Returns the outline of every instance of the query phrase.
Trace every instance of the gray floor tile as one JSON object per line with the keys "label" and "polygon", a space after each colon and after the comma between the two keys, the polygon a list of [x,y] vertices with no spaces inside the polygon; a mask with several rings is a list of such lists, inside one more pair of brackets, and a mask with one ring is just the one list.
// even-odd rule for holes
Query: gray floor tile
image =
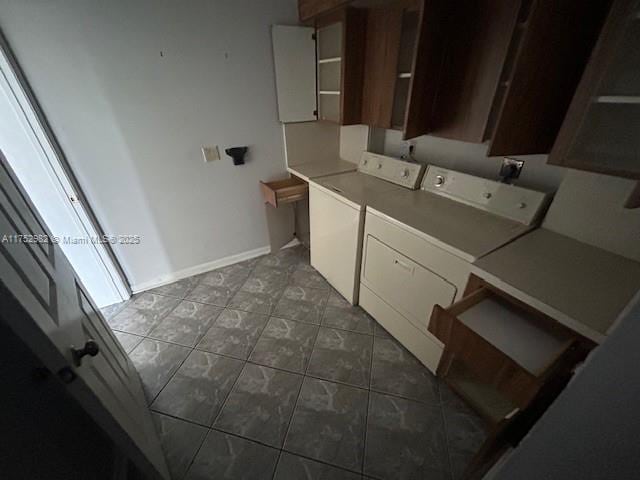
{"label": "gray floor tile", "polygon": [[182,301],[173,311],[162,320],[160,324],[151,331],[148,335],[149,337],[191,347],[197,344],[213,323],[222,310],[222,307],[220,307],[188,301]]}
{"label": "gray floor tile", "polygon": [[298,286],[289,286],[284,290],[283,294],[275,308],[273,315],[283,318],[316,324],[320,324],[328,295],[327,290],[309,288]]}
{"label": "gray floor tile", "polygon": [[123,309],[124,309],[128,302],[129,301],[125,301],[107,306],[100,309],[103,316],[108,320],[110,319]]}
{"label": "gray floor tile", "polygon": [[374,341],[371,382],[371,389],[412,399],[435,405],[440,403],[437,378],[409,352],[401,345],[393,339],[381,338],[375,338]]}
{"label": "gray floor tile", "polygon": [[318,377],[367,388],[369,387],[371,358],[373,337],[368,335],[321,327],[312,353],[307,373]]}
{"label": "gray floor tile", "polygon": [[216,287],[226,287],[234,291],[235,291],[241,287],[248,277],[251,270],[247,267],[246,267],[232,265],[230,266],[208,272],[200,276],[200,284],[204,285],[208,285]]}
{"label": "gray floor tile", "polygon": [[253,362],[299,373],[305,372],[319,327],[271,316],[249,359]]}
{"label": "gray floor tile", "polygon": [[280,269],[262,266],[258,265],[251,273],[250,278],[261,280],[266,283],[277,284],[286,284],[288,281],[289,275],[288,271]]}
{"label": "gray floor tile", "polygon": [[271,480],[278,457],[278,450],[247,440],[214,430],[210,430],[203,444],[185,478],[189,480],[217,480],[221,479],[236,480]]}
{"label": "gray floor tile", "polygon": [[254,312],[267,315],[271,313],[277,301],[277,297],[264,293],[256,293],[240,290],[231,300],[228,305],[230,308],[234,308],[245,311]]}
{"label": "gray floor tile", "polygon": [[304,382],[285,442],[284,450],[316,459],[351,470],[360,471],[363,457],[364,433],[367,404],[367,391],[356,388],[306,377]]}
{"label": "gray floor tile", "polygon": [[159,324],[163,317],[167,315],[180,301],[179,299],[148,293],[143,293],[127,303],[126,307],[110,318],[107,321],[112,329],[139,335],[146,335]]}
{"label": "gray floor tile", "polygon": [[219,353],[229,355],[246,360],[251,352],[261,333],[268,320],[268,316],[255,313],[229,309],[225,309],[218,317],[213,325],[200,341],[196,348],[215,353]]}
{"label": "gray floor tile", "polygon": [[330,288],[329,284],[320,273],[311,268],[302,268],[298,267],[291,275],[290,280],[290,284],[304,287],[322,289],[328,290]]}
{"label": "gray floor tile", "polygon": [[161,318],[173,310],[180,300],[175,298],[169,297],[148,292],[146,292],[134,297],[127,306],[133,308],[147,312],[152,314],[158,318]]}
{"label": "gray floor tile", "polygon": [[297,265],[304,262],[305,258],[300,250],[294,247],[281,250],[274,254],[267,255],[261,258],[257,266],[262,266],[281,269],[288,271],[293,271]]}
{"label": "gray floor tile", "polygon": [[255,294],[263,294],[268,295],[274,298],[274,304],[276,299],[280,296],[286,287],[286,279],[283,281],[279,279],[269,278],[262,278],[250,276],[243,285],[239,291]]}
{"label": "gray floor tile", "polygon": [[194,350],[162,391],[153,404],[151,408],[157,411],[209,426],[214,420],[240,372],[243,366],[242,361],[214,354]]}
{"label": "gray floor tile", "polygon": [[456,479],[461,477],[466,466],[485,441],[487,434],[482,418],[472,410],[444,383],[440,383],[440,394],[442,402],[445,427],[453,476]]}
{"label": "gray floor tile", "polygon": [[374,321],[374,335],[379,337],[386,338],[392,338],[391,334],[388,333],[386,329],[379,324],[379,323]]}
{"label": "gray floor tile", "polygon": [[410,480],[427,479],[449,479],[449,467],[441,412],[440,408],[392,396],[371,392],[367,425],[366,451],[364,465],[364,474],[385,480],[405,479]]}
{"label": "gray floor tile", "polygon": [[114,334],[120,343],[127,354],[131,353],[136,346],[144,339],[144,337],[123,332],[115,331],[114,330]]}
{"label": "gray floor tile", "polygon": [[112,329],[142,336],[146,335],[163,320],[153,313],[129,307],[126,307],[115,315],[107,320],[107,322]]}
{"label": "gray floor tile", "polygon": [[361,480],[361,475],[329,465],[298,456],[287,452],[282,452],[275,473],[274,480]]}
{"label": "gray floor tile", "polygon": [[149,294],[150,293],[174,297],[182,299],[187,295],[187,293],[197,285],[198,281],[197,277],[190,277],[178,281],[149,290]]}
{"label": "gray floor tile", "polygon": [[214,286],[200,282],[186,297],[187,300],[223,307],[226,306],[237,290],[226,286]]}
{"label": "gray floor tile", "polygon": [[303,378],[301,375],[289,373],[258,365],[246,364],[214,425],[216,428],[267,444],[277,448],[281,447],[286,433]]}
{"label": "gray floor tile", "polygon": [[327,306],[330,306],[340,308],[345,308],[347,309],[353,307],[350,302],[345,299],[339,292],[332,288],[328,297]]}
{"label": "gray floor tile", "polygon": [[172,344],[151,339],[145,339],[131,352],[130,357],[140,376],[149,402],[151,402],[173,375],[190,352],[188,348]]}
{"label": "gray floor tile", "polygon": [[351,306],[347,308],[327,305],[323,316],[322,325],[371,335],[374,331],[374,320],[364,311],[359,307],[355,307]]}
{"label": "gray floor tile", "polygon": [[183,478],[188,468],[198,449],[204,440],[208,430],[207,428],[154,412],[152,413],[156,427],[172,478],[178,480]]}

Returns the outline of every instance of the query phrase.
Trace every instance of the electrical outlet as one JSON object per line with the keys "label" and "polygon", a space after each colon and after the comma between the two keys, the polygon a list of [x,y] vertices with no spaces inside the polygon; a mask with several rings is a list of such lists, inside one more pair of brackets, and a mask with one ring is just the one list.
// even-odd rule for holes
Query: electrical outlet
{"label": "electrical outlet", "polygon": [[415,141],[411,140],[406,140],[408,141],[403,141],[400,150],[400,158],[406,160],[411,160],[413,159],[413,155],[415,148]]}
{"label": "electrical outlet", "polygon": [[201,148],[204,160],[205,163],[217,160],[221,159],[220,158],[218,147],[217,145],[213,146],[204,146]]}
{"label": "electrical outlet", "polygon": [[503,180],[508,182],[509,180],[516,179],[520,176],[521,171],[524,165],[524,160],[518,160],[513,158],[505,157],[503,160],[500,170],[500,176]]}

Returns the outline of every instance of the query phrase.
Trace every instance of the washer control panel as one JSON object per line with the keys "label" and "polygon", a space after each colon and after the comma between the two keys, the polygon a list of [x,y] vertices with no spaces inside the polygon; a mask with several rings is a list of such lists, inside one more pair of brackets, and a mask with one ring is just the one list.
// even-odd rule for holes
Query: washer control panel
{"label": "washer control panel", "polygon": [[414,190],[419,188],[426,166],[416,162],[412,162],[364,151],[362,155],[358,168],[361,173],[365,173],[407,188]]}
{"label": "washer control panel", "polygon": [[447,169],[429,165],[423,179],[421,189],[483,210],[528,225],[534,224],[540,219],[551,199],[550,194],[544,193]]}

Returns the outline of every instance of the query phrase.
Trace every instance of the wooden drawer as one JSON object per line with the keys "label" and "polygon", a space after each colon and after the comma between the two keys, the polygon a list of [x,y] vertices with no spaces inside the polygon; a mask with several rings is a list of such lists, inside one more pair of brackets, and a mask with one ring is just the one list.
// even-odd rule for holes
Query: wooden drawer
{"label": "wooden drawer", "polygon": [[514,408],[524,408],[531,400],[574,342],[575,338],[563,330],[555,329],[537,315],[521,307],[508,298],[489,288],[481,288],[447,308],[435,305],[429,326],[429,331],[446,345],[437,373],[480,413],[493,423],[498,422]]}
{"label": "wooden drawer", "polygon": [[290,178],[268,182],[260,182],[261,189],[266,203],[268,203],[275,207],[280,205],[297,201],[304,199],[307,195],[308,191],[308,184],[295,176],[291,176]]}

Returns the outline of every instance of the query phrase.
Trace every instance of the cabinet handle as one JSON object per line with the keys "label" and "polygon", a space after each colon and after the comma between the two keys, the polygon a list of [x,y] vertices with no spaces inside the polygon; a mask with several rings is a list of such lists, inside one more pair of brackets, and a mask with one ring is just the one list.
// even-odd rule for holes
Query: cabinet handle
{"label": "cabinet handle", "polygon": [[402,260],[395,259],[394,262],[394,264],[399,266],[410,273],[413,274],[414,270],[415,269],[411,266],[401,261]]}

